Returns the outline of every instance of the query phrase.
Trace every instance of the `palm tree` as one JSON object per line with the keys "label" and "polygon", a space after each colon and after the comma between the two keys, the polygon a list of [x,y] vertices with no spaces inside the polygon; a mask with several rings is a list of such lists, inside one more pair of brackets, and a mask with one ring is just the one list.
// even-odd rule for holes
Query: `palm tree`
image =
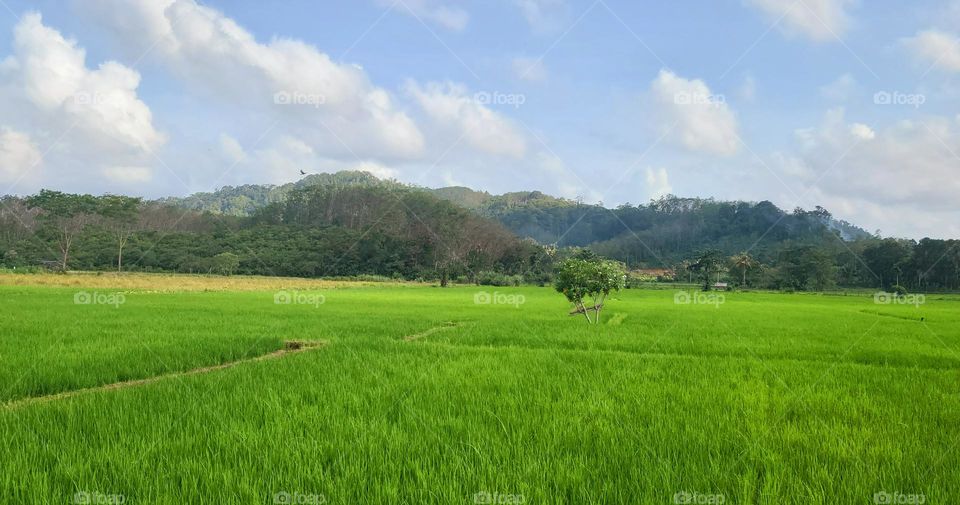
{"label": "palm tree", "polygon": [[747,271],[753,268],[757,265],[757,261],[746,252],[741,252],[740,254],[734,255],[731,259],[733,266],[741,271],[742,277],[741,287],[746,285],[746,275]]}

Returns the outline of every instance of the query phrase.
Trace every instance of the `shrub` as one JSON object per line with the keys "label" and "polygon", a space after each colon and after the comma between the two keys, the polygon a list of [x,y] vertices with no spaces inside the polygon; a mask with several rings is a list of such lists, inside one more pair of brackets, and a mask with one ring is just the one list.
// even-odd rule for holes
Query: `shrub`
{"label": "shrub", "polygon": [[510,286],[520,286],[524,280],[522,276],[507,275],[490,271],[482,271],[477,274],[477,282],[479,285],[503,287]]}
{"label": "shrub", "polygon": [[[625,271],[623,263],[608,260],[571,258],[560,263],[556,269],[555,288],[577,307],[572,315],[582,313],[590,323],[598,323],[604,300],[609,293],[623,289],[625,284]],[[588,311],[595,311],[596,317],[591,320]],[[584,302],[586,298],[591,299],[589,308]]]}

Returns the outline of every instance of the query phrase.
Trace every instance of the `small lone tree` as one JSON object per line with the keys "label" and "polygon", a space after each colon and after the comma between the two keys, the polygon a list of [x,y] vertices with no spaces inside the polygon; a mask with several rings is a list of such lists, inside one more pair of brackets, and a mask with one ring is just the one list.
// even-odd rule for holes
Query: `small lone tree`
{"label": "small lone tree", "polygon": [[215,255],[210,262],[210,270],[220,275],[229,276],[233,275],[239,267],[240,263],[240,257],[232,252],[225,252]]}
{"label": "small lone tree", "polygon": [[[623,289],[625,282],[625,270],[623,265],[618,262],[596,258],[586,259],[572,258],[564,261],[556,267],[555,288],[574,304],[576,308],[569,315],[583,314],[590,324],[599,322],[604,301],[610,292]],[[589,311],[595,312],[595,317],[591,319]],[[589,305],[584,301],[589,299]]]}
{"label": "small lone tree", "polygon": [[703,290],[708,292],[711,288],[711,283],[714,273],[718,281],[726,259],[720,251],[711,249],[700,253],[689,269],[696,273],[703,283]]}
{"label": "small lone tree", "polygon": [[741,280],[740,287],[746,287],[746,279],[748,271],[751,271],[759,266],[758,262],[746,252],[742,252],[739,254],[735,255],[730,258],[730,264],[741,273]]}
{"label": "small lone tree", "polygon": [[99,208],[98,212],[104,219],[104,226],[109,230],[116,242],[118,248],[117,265],[117,271],[121,273],[123,262],[123,252],[126,245],[137,229],[137,216],[142,199],[131,197],[115,195],[105,195],[98,198]]}

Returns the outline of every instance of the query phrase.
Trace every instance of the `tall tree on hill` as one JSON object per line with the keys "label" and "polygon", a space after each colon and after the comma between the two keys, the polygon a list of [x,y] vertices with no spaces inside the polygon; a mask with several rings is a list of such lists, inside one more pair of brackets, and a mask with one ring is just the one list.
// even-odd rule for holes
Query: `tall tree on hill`
{"label": "tall tree on hill", "polygon": [[720,251],[712,249],[704,251],[698,255],[694,263],[690,266],[690,270],[696,273],[703,283],[703,288],[705,291],[710,290],[711,282],[715,273],[718,277],[725,262],[725,257]]}
{"label": "tall tree on hill", "polygon": [[781,280],[788,287],[799,290],[806,290],[812,287],[818,291],[823,291],[832,285],[835,280],[836,269],[833,256],[826,250],[817,246],[803,245],[786,249],[781,253],[778,264],[780,268]]}
{"label": "tall tree on hill", "polygon": [[[29,236],[35,231],[37,210],[29,208],[24,200],[11,196],[0,197],[0,245],[13,245]],[[0,253],[6,252],[0,249]]]}
{"label": "tall tree on hill", "polygon": [[117,271],[122,272],[123,256],[124,248],[131,237],[138,230],[138,213],[141,202],[140,198],[115,195],[104,195],[98,199],[98,212],[104,219],[104,225],[109,230],[116,241],[117,247]]}
{"label": "tall tree on hill", "polygon": [[741,286],[746,286],[746,280],[747,272],[755,268],[758,264],[758,262],[746,252],[742,252],[731,257],[731,263],[735,270],[739,271],[741,275]]}
{"label": "tall tree on hill", "polygon": [[899,279],[899,274],[909,259],[912,247],[912,243],[906,241],[889,238],[878,241],[864,249],[863,258],[869,269],[877,276],[883,289],[890,289]]}

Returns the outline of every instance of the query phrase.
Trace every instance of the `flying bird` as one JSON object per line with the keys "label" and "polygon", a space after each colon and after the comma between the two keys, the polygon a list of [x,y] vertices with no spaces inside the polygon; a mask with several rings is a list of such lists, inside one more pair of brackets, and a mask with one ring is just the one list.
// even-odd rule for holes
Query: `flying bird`
{"label": "flying bird", "polygon": [[307,173],[301,169],[300,172],[301,175],[307,175]]}

